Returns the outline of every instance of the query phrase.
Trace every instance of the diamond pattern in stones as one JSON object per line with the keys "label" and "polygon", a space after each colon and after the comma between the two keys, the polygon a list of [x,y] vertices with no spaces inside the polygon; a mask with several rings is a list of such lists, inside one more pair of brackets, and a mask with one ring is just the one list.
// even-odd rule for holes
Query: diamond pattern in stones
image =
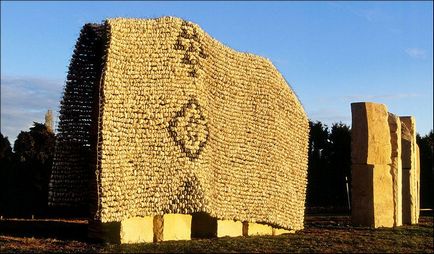
{"label": "diamond pattern in stones", "polygon": [[191,98],[182,108],[169,123],[169,132],[176,144],[180,147],[182,152],[188,157],[192,160],[197,159],[206,144],[209,133],[206,119],[203,115],[201,108],[198,102],[195,98]]}

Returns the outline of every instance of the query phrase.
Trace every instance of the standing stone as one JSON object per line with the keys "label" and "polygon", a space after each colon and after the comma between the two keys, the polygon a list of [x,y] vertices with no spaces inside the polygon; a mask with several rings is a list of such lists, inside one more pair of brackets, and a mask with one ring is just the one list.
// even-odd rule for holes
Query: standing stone
{"label": "standing stone", "polygon": [[382,104],[364,102],[351,104],[352,116],[352,219],[352,224],[359,225],[377,227],[392,227],[394,223],[393,179],[391,171],[391,155],[392,151],[391,140],[391,136],[389,128],[388,113],[386,106]]}
{"label": "standing stone", "polygon": [[403,117],[400,117],[402,129],[402,174],[403,180],[402,184],[403,222],[405,224],[413,224],[417,223],[419,211],[417,207],[418,193],[418,182],[417,161],[416,128],[415,118],[411,116],[407,116]]}
{"label": "standing stone", "polygon": [[138,243],[153,242],[153,216],[148,216],[144,217],[134,217],[121,221],[120,236],[120,243]]}
{"label": "standing stone", "polygon": [[417,224],[419,220],[420,210],[420,150],[418,145],[416,145],[416,187],[417,185],[416,192],[417,201],[416,210],[416,222]]}
{"label": "standing stone", "polygon": [[393,181],[393,189],[394,211],[394,226],[402,226],[402,173],[401,150],[401,122],[398,116],[396,116],[393,114],[389,113],[389,125],[392,151],[391,152],[391,170]]}
{"label": "standing stone", "polygon": [[54,133],[53,117],[52,110],[48,110],[46,114],[45,115],[45,125],[48,131],[52,133]]}

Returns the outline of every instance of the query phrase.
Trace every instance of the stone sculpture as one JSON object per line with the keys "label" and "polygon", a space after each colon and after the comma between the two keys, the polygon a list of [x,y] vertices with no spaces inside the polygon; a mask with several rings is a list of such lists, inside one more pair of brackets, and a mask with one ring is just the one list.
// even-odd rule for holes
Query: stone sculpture
{"label": "stone sculpture", "polygon": [[388,112],[386,105],[368,102],[351,103],[352,119],[352,223],[358,225],[377,227],[386,227],[399,226],[403,224],[417,224],[419,213],[419,179],[415,124],[414,117],[398,117]]}
{"label": "stone sculpture", "polygon": [[[90,235],[102,235],[114,232],[114,241],[127,242],[140,242],[153,240],[189,239],[191,235],[209,234],[217,236],[243,234],[243,223],[269,225],[275,234],[303,229],[306,184],[308,137],[309,127],[307,117],[300,102],[285,80],[268,59],[249,54],[236,52],[216,41],[195,24],[173,17],[154,19],[109,19],[103,24],[88,24],[83,27],[72,58],[60,112],[59,132],[50,184],[49,204],[53,206],[80,207],[90,206]],[[202,212],[210,217],[203,220]],[[192,232],[198,229],[205,228],[203,232]],[[253,232],[260,232],[253,226]]]}

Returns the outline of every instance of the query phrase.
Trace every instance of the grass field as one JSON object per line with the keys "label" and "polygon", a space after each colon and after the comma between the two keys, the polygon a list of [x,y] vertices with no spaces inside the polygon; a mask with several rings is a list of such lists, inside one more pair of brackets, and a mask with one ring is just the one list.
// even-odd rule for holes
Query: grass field
{"label": "grass field", "polygon": [[[119,253],[144,252],[267,252],[319,252],[324,253],[347,252],[361,252],[365,253],[380,252],[407,253],[421,252],[434,253],[433,240],[433,217],[421,217],[419,225],[405,226],[392,229],[381,228],[377,229],[351,227],[347,216],[307,216],[305,229],[294,234],[287,234],[279,236],[265,236],[210,239],[194,239],[190,241],[170,241],[158,243],[123,245],[87,243],[83,235],[87,224],[82,221],[40,221],[31,225],[27,222],[18,220],[5,222],[0,222],[0,252],[4,253],[29,252],[113,252]],[[11,230],[11,226],[15,226],[15,230]]]}

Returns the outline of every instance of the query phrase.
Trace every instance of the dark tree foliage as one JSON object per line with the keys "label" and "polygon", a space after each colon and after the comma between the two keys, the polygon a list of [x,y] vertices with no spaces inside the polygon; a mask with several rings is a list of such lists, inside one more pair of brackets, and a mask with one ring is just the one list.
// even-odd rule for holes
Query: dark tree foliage
{"label": "dark tree foliage", "polygon": [[27,216],[32,214],[41,215],[46,213],[48,201],[48,184],[51,170],[55,141],[55,135],[47,130],[45,125],[35,122],[28,132],[21,131],[14,144],[14,155],[8,167],[2,167],[2,185],[5,190],[2,194],[1,202],[2,214],[13,216]]}
{"label": "dark tree foliage", "polygon": [[341,123],[334,123],[330,129],[319,121],[310,123],[309,153],[308,156],[309,163],[308,168],[307,207],[333,207],[344,208],[348,206],[345,176],[351,181],[351,135],[349,126]]}
{"label": "dark tree foliage", "polygon": [[420,151],[420,208],[434,208],[433,202],[434,182],[434,169],[433,162],[434,134],[431,129],[430,133],[422,137],[419,135],[417,135],[417,143],[419,147]]}
{"label": "dark tree foliage", "polygon": [[0,214],[5,208],[6,197],[8,196],[9,189],[7,183],[8,176],[9,172],[9,170],[12,166],[13,155],[11,145],[7,137],[5,137],[0,132]]}
{"label": "dark tree foliage", "polygon": [[348,206],[346,185],[346,181],[348,181],[348,186],[349,192],[351,187],[351,134],[350,127],[341,123],[334,123],[329,134],[329,148],[326,152],[328,153],[328,170],[330,173],[330,183],[332,191],[331,192],[331,198],[334,202],[334,206],[343,207]]}
{"label": "dark tree foliage", "polygon": [[308,175],[307,198],[307,206],[322,206],[324,201],[328,198],[324,189],[324,179],[326,171],[325,170],[324,165],[326,165],[327,158],[325,158],[323,152],[326,148],[328,144],[328,128],[320,122],[309,122],[310,128],[309,142],[308,167]]}
{"label": "dark tree foliage", "polygon": [[2,162],[5,160],[12,160],[12,150],[11,145],[8,139],[8,137],[4,137],[3,134],[0,133],[0,161]]}

